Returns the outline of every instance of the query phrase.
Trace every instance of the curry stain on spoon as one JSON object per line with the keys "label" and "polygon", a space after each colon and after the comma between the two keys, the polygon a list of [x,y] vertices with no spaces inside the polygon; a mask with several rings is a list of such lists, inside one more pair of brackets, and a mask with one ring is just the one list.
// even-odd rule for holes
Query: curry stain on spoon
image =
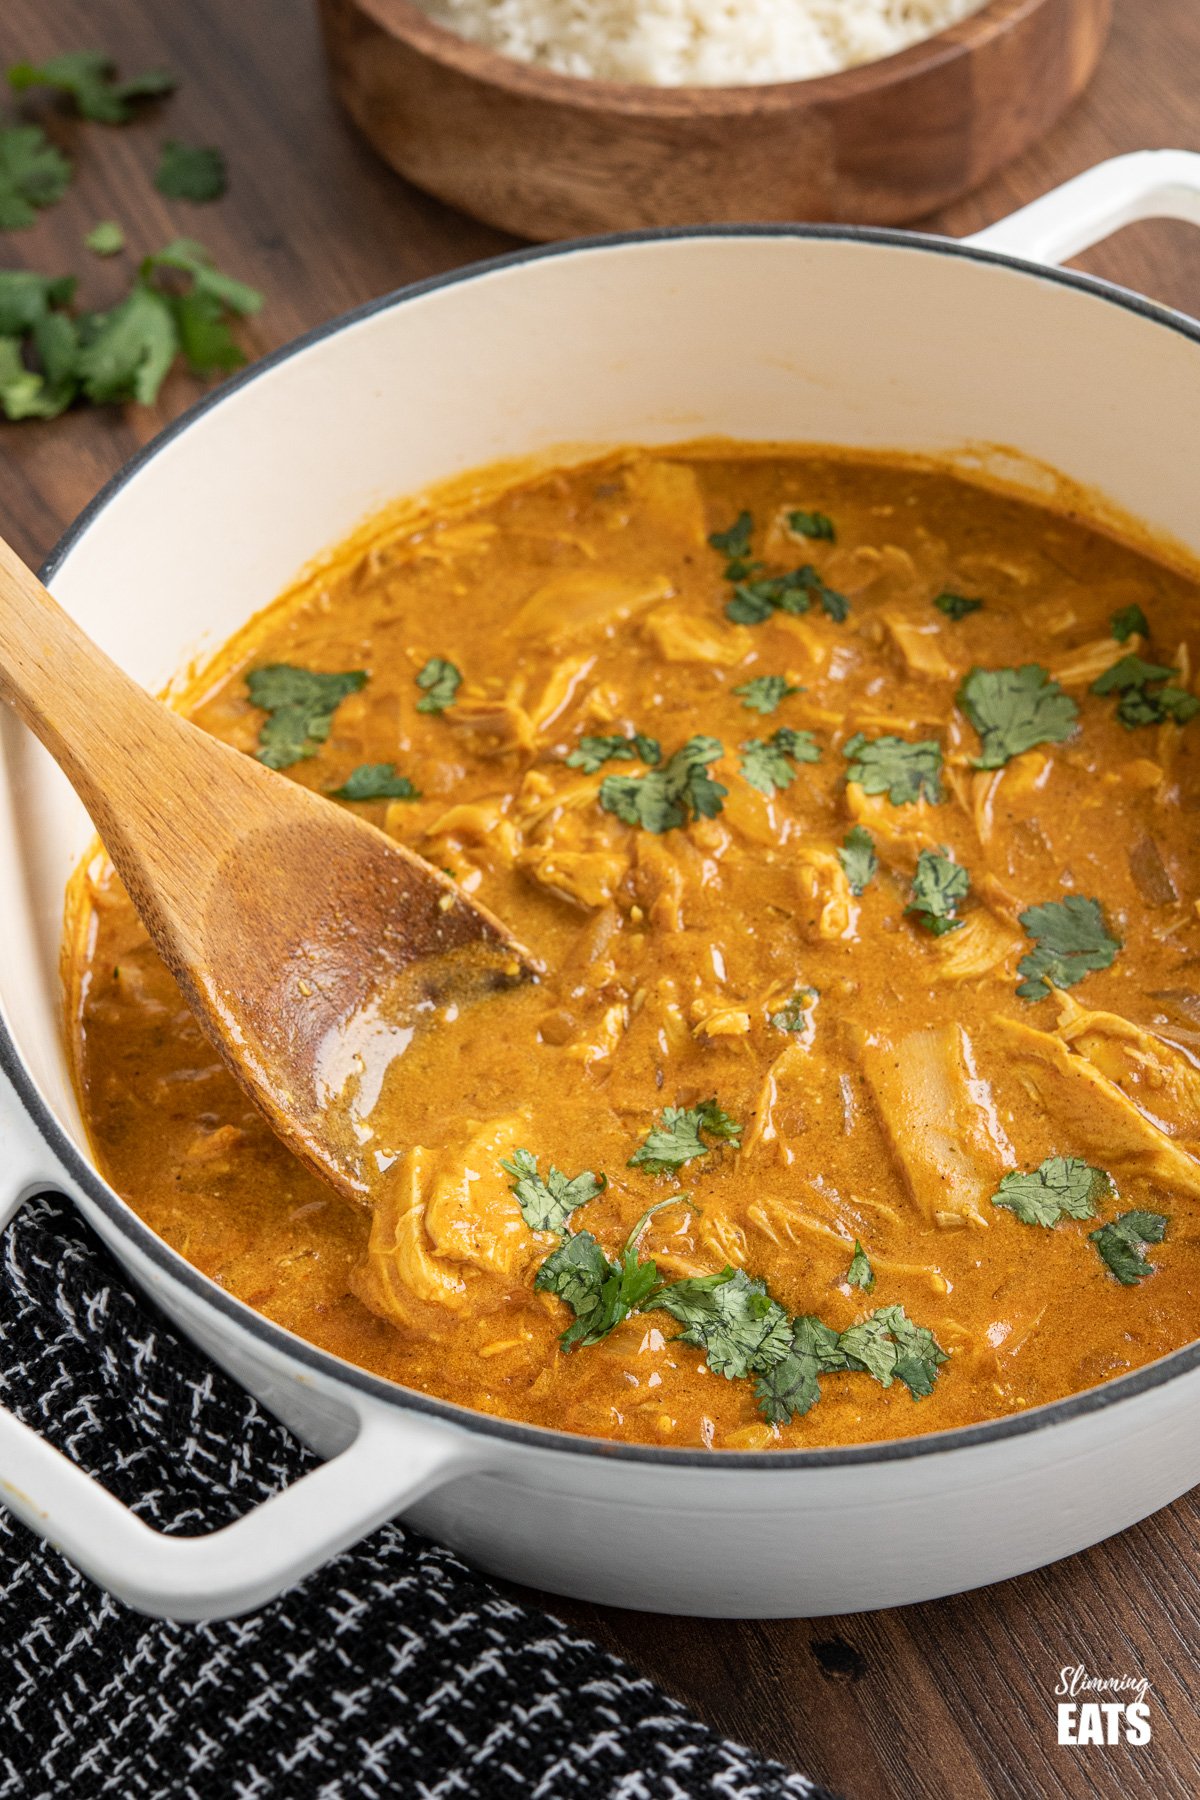
{"label": "curry stain on spoon", "polygon": [[350,1089],[364,1078],[362,1044],[383,1029],[398,1054],[436,1014],[537,977],[539,965],[497,917],[467,898],[453,881],[371,825],[205,733],[145,692],[87,637],[7,544],[0,538],[0,695],[40,739],[79,794],[157,950],[223,1060],[289,1148],[348,1200],[370,1205],[371,1172]]}

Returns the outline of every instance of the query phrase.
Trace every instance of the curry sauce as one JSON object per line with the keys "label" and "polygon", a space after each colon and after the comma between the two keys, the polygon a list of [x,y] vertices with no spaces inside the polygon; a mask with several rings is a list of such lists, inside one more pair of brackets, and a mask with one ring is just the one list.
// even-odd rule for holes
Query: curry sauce
{"label": "curry sauce", "polygon": [[74,900],[67,982],[79,1093],[101,1169],[151,1227],[205,1273],[278,1323],[351,1362],[465,1406],[546,1426],[651,1444],[756,1449],[883,1440],[1014,1413],[1109,1379],[1190,1341],[1200,1330],[1200,950],[1194,844],[1200,799],[1192,660],[1197,584],[1093,526],[926,466],[766,448],[628,454],[526,480],[360,543],[252,622],[189,693],[184,709],[203,727],[381,825],[501,916],[546,968],[539,982],[433,1018],[418,1034],[375,1033],[341,1096],[374,1173],[372,1207],[352,1209],[291,1158],[235,1084],[194,1022],[106,861],[94,859]]}

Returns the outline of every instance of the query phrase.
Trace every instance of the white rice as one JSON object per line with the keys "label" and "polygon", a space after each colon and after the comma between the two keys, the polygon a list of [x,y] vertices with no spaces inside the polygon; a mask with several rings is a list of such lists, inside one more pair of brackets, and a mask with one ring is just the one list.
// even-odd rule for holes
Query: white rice
{"label": "white rice", "polygon": [[984,0],[416,0],[438,24],[517,59],[576,76],[655,85],[739,85],[811,78],[888,56],[977,10]]}

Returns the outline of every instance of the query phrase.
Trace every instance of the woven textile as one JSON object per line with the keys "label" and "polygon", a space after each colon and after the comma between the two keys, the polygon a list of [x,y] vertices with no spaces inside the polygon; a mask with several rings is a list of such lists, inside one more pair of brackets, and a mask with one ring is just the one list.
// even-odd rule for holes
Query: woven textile
{"label": "woven textile", "polygon": [[[181,1625],[144,1619],[109,1599],[0,1509],[0,1800],[167,1800],[523,1800],[693,1800],[814,1800],[820,1789],[713,1733],[650,1683],[547,1616],[518,1605],[444,1549],[391,1524],[257,1614],[232,1622]],[[309,1453],[132,1293],[109,1255],[62,1201],[46,1197],[27,1206],[4,1238],[0,1270],[0,1398],[152,1523],[167,1531],[190,1533],[224,1524],[308,1467]]]}

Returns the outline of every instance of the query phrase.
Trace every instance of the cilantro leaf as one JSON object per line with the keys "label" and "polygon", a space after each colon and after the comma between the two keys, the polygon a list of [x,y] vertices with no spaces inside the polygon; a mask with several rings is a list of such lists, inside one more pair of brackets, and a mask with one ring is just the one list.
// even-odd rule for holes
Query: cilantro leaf
{"label": "cilantro leaf", "polygon": [[332,790],[326,790],[330,797],[349,802],[362,802],[386,799],[416,800],[422,797],[408,777],[398,775],[394,763],[366,763],[356,767],[341,786]]}
{"label": "cilantro leaf", "polygon": [[1104,1263],[1122,1285],[1133,1286],[1154,1272],[1154,1266],[1142,1255],[1144,1245],[1162,1243],[1169,1222],[1167,1217],[1153,1212],[1134,1210],[1123,1213],[1115,1220],[1107,1222],[1089,1235]]}
{"label": "cilantro leaf", "polygon": [[741,577],[751,571],[739,571],[733,595],[726,605],[726,616],[733,622],[747,624],[763,624],[777,609],[795,615],[807,614],[812,603],[814,585],[818,583],[817,571],[810,565],[805,565],[784,575],[749,580]]}
{"label": "cilantro leaf", "polygon": [[100,221],[84,238],[85,246],[98,256],[107,257],[117,254],[124,249],[126,240],[122,227],[114,221]]}
{"label": "cilantro leaf", "polygon": [[584,735],[578,746],[566,759],[567,766],[580,769],[587,774],[596,773],[608,760],[639,760],[653,767],[661,762],[661,747],[656,739],[637,733],[630,737],[619,735]]}
{"label": "cilantro leaf", "polygon": [[9,337],[0,337],[0,409],[8,420],[15,421],[30,418],[48,418],[56,416],[71,402],[69,395],[59,400],[54,397],[40,374],[28,368],[23,360],[20,341]]}
{"label": "cilantro leaf", "polygon": [[36,86],[49,86],[71,97],[80,115],[91,121],[114,124],[126,123],[133,115],[133,101],[157,97],[172,91],[177,84],[174,76],[164,70],[152,70],[125,80],[115,79],[113,60],[103,53],[85,51],[60,54],[39,65],[19,63],[8,69],[8,82],[14,90],[20,91]]}
{"label": "cilantro leaf", "polygon": [[74,277],[50,278],[25,270],[0,271],[0,334],[16,336],[27,332],[53,308],[68,304],[74,293],[77,281]]}
{"label": "cilantro leaf", "polygon": [[542,1264],[534,1281],[535,1289],[557,1295],[576,1313],[574,1321],[559,1338],[565,1352],[599,1343],[651,1295],[659,1280],[654,1261],[640,1261],[635,1249],[627,1246],[617,1263],[611,1263],[590,1232],[572,1234]]}
{"label": "cilantro leaf", "polygon": [[1064,743],[1077,730],[1078,704],[1038,664],[1029,663],[1018,668],[972,669],[959,688],[958,703],[980,735],[982,754],[974,763],[978,769],[999,769],[1013,757],[1041,743]]}
{"label": "cilantro leaf", "polygon": [[951,620],[958,621],[983,608],[984,603],[982,599],[969,597],[950,591],[943,591],[933,598],[933,605]]}
{"label": "cilantro leaf", "polygon": [[1113,612],[1110,619],[1111,634],[1117,642],[1123,643],[1136,634],[1146,639],[1150,634],[1149,624],[1142,608],[1136,604],[1132,604]]}
{"label": "cilantro leaf", "polygon": [[668,1174],[690,1161],[708,1154],[713,1146],[703,1141],[702,1133],[715,1140],[731,1142],[738,1147],[743,1128],[721,1109],[715,1098],[691,1108],[667,1107],[662,1110],[660,1123],[650,1128],[644,1142],[629,1159],[629,1166],[640,1166],[652,1174]]}
{"label": "cilantro leaf", "polygon": [[430,657],[415,678],[416,684],[422,691],[422,697],[417,701],[416,710],[422,713],[441,713],[453,704],[463,678],[457,666],[442,657]]}
{"label": "cilantro leaf", "polygon": [[853,1253],[845,1278],[848,1285],[860,1289],[865,1292],[870,1292],[875,1286],[875,1277],[872,1267],[860,1241],[856,1239]]}
{"label": "cilantro leaf", "polygon": [[321,743],[327,741],[334,711],[345,697],[362,689],[369,676],[362,670],[323,674],[287,664],[272,664],[251,671],[246,678],[251,703],[270,715],[260,730],[257,759],[271,769],[281,770],[315,755]]}
{"label": "cilantro leaf", "polygon": [[786,789],[795,780],[797,771],[793,764],[813,763],[819,760],[820,751],[810,732],[780,726],[768,740],[750,739],[741,743],[742,758],[739,767],[744,778],[759,791],[771,798],[777,790]]}
{"label": "cilantro leaf", "polygon": [[848,1368],[868,1371],[886,1390],[896,1378],[909,1387],[914,1399],[926,1397],[933,1391],[939,1366],[948,1360],[948,1355],[937,1343],[931,1331],[912,1322],[901,1305],[894,1305],[881,1308],[840,1335],[838,1348]]}
{"label": "cilantro leaf", "polygon": [[82,344],[76,367],[86,398],[98,404],[131,400],[152,405],[179,347],[172,306],[163,294],[139,281],[125,300],[104,314],[88,315],[81,323]]}
{"label": "cilantro leaf", "polygon": [[152,275],[165,271],[173,271],[192,278],[192,291],[205,299],[217,302],[239,317],[246,317],[257,313],[263,305],[263,295],[249,285],[222,272],[204,246],[189,237],[173,240],[161,250],[144,259],[141,270],[143,279],[149,280]]}
{"label": "cilantro leaf", "polygon": [[753,528],[753,516],[748,510],[742,510],[731,526],[724,530],[711,533],[708,538],[709,546],[733,561],[743,559],[749,555]]}
{"label": "cilantro leaf", "polygon": [[770,1024],[780,1030],[791,1032],[805,1031],[811,1023],[811,1011],[819,999],[819,992],[816,988],[806,987],[797,990],[780,1010],[769,1015]]}
{"label": "cilantro leaf", "polygon": [[919,855],[913,883],[911,900],[905,911],[915,916],[924,929],[938,937],[960,928],[964,922],[955,916],[958,906],[970,890],[970,880],[967,870],[952,860],[946,852],[922,850]]}
{"label": "cilantro leaf", "polygon": [[569,1179],[551,1163],[545,1181],[538,1173],[537,1160],[528,1149],[515,1149],[511,1160],[501,1159],[500,1166],[514,1178],[512,1187],[527,1225],[534,1231],[562,1231],[574,1210],[598,1197],[607,1187],[606,1177],[587,1170]]}
{"label": "cilantro leaf", "polygon": [[804,691],[801,687],[791,685],[783,675],[769,675],[754,678],[734,688],[732,692],[741,697],[744,708],[766,716],[775,712],[783,699],[789,695]]}
{"label": "cilantro leaf", "polygon": [[1169,717],[1180,725],[1186,724],[1200,709],[1200,700],[1183,689],[1170,683],[1170,677],[1178,678],[1178,672],[1169,666],[1150,664],[1131,652],[1122,658],[1092,684],[1092,693],[1103,696],[1114,692],[1120,695],[1116,714],[1127,729],[1161,723]]}
{"label": "cilantro leaf", "polygon": [[852,893],[860,897],[877,872],[878,864],[873,838],[868,830],[860,825],[856,825],[848,832],[838,853],[838,858]]}
{"label": "cilantro leaf", "polygon": [[714,817],[720,812],[728,789],[707,774],[707,766],[724,754],[722,744],[712,737],[695,736],[674,753],[663,768],[653,768],[640,777],[607,775],[599,788],[600,806],[632,826],[639,826],[657,834],[685,826],[691,817]]}
{"label": "cilantro leaf", "polygon": [[889,735],[870,741],[860,731],[844,745],[843,753],[850,763],[846,780],[861,786],[867,795],[887,794],[893,804],[908,804],[927,798],[935,804],[941,801],[940,775],[942,764],[942,750],[937,740],[908,741]]}
{"label": "cilantro leaf", "polygon": [[794,1416],[804,1416],[820,1398],[819,1374],[845,1370],[847,1365],[839,1347],[839,1334],[814,1316],[802,1315],[793,1322],[791,1347],[787,1355],[761,1375],[755,1385],[755,1395],[764,1418],[772,1425],[790,1424]]}
{"label": "cilantro leaf", "polygon": [[197,203],[211,202],[221,197],[228,187],[224,156],[217,148],[202,146],[191,146],[169,138],[163,145],[159,164],[154,177],[154,187],[166,197],[184,199]]}
{"label": "cilantro leaf", "polygon": [[748,1278],[743,1270],[727,1268],[717,1274],[681,1280],[662,1289],[654,1298],[654,1309],[665,1310],[685,1327],[678,1340],[703,1351],[713,1372],[732,1379],[766,1371],[789,1354],[792,1330],[785,1309],[770,1297],[762,1280]]}
{"label": "cilantro leaf", "polygon": [[833,521],[822,512],[797,509],[787,512],[787,528],[795,534],[814,540],[836,541],[836,531]]}
{"label": "cilantro leaf", "polygon": [[1019,997],[1029,1001],[1045,999],[1052,989],[1073,987],[1090,972],[1109,968],[1123,943],[1110,935],[1098,900],[1070,894],[1063,901],[1045,903],[1020,913],[1019,923],[1036,945],[1018,964],[1018,973],[1025,978],[1016,990]]}
{"label": "cilantro leaf", "polygon": [[1107,1172],[1076,1157],[1051,1156],[1045,1159],[1037,1169],[1029,1172],[1013,1171],[1003,1177],[992,1199],[993,1205],[1011,1210],[1023,1224],[1054,1227],[1065,1217],[1084,1219],[1095,1217],[1098,1199],[1113,1192],[1113,1184]]}
{"label": "cilantro leaf", "polygon": [[67,158],[50,142],[40,127],[30,125],[0,127],[0,231],[26,229],[34,224],[37,210],[60,201],[70,182],[72,167]]}

